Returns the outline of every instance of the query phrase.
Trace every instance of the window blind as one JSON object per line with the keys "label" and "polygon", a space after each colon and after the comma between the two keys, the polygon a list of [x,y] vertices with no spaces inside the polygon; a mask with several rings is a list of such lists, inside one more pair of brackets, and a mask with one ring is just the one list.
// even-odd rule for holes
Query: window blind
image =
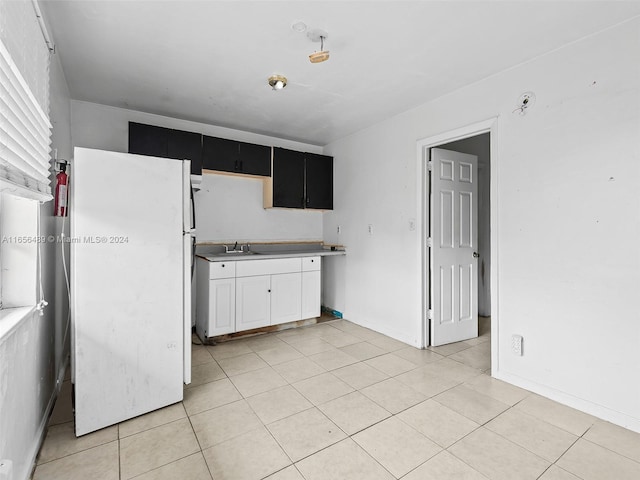
{"label": "window blind", "polygon": [[49,158],[51,125],[47,115],[41,108],[3,43],[0,39],[0,179],[3,191],[41,200],[51,200],[49,172]]}
{"label": "window blind", "polygon": [[48,116],[49,88],[49,51],[39,26],[33,4],[29,1],[16,2],[4,0],[0,0],[0,191],[43,201],[51,200],[50,177],[50,160],[51,126]]}

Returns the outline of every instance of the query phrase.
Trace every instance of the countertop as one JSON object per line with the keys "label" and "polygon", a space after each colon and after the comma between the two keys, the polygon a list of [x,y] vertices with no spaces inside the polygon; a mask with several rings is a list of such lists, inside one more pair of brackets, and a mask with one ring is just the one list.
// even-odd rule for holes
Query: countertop
{"label": "countertop", "polygon": [[299,250],[268,252],[255,252],[251,254],[229,253],[200,253],[195,256],[208,260],[211,262],[234,261],[259,260],[279,258],[305,257],[320,256],[339,256],[346,255],[346,250],[311,249],[309,250]]}

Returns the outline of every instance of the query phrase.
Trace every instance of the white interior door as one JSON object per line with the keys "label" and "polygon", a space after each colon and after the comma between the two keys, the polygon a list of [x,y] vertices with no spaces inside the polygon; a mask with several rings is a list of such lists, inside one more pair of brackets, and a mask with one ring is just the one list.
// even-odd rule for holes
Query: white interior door
{"label": "white interior door", "polygon": [[431,345],[436,346],[478,337],[477,306],[478,302],[477,283],[478,248],[477,243],[477,156],[434,148],[431,151],[430,235],[431,240],[430,255],[430,331]]}

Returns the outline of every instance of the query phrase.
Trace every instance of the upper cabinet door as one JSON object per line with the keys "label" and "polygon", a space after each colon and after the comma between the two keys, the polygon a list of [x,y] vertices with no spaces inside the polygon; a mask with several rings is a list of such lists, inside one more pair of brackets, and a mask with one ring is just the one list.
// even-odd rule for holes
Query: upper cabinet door
{"label": "upper cabinet door", "polygon": [[203,136],[203,169],[222,171],[243,174],[247,174],[265,176],[271,176],[271,147],[213,137]]}
{"label": "upper cabinet door", "polygon": [[333,157],[318,154],[306,153],[305,158],[306,177],[305,178],[305,208],[333,210]]}
{"label": "upper cabinet door", "polygon": [[273,185],[273,207],[303,208],[305,200],[304,193],[305,159],[305,153],[279,148],[274,148],[273,157],[273,173],[272,177]]}
{"label": "upper cabinet door", "polygon": [[201,134],[177,130],[169,130],[168,134],[167,157],[181,160],[186,159],[191,160],[191,174],[201,175],[202,170],[202,136]]}
{"label": "upper cabinet door", "polygon": [[129,153],[153,156],[164,157],[168,157],[168,141],[169,129],[161,127],[129,122]]}
{"label": "upper cabinet door", "polygon": [[215,137],[203,136],[202,169],[232,172],[239,172],[240,167],[239,150],[239,142]]}
{"label": "upper cabinet door", "polygon": [[264,176],[271,176],[271,147],[241,142],[239,142],[239,151],[240,173]]}

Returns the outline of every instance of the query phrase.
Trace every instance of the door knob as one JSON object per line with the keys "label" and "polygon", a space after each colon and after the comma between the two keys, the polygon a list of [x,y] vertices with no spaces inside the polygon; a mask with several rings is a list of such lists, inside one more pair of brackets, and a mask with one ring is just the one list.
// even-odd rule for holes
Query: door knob
{"label": "door knob", "polygon": [[480,256],[478,252],[473,252],[473,257],[475,258],[479,258],[479,256]]}

